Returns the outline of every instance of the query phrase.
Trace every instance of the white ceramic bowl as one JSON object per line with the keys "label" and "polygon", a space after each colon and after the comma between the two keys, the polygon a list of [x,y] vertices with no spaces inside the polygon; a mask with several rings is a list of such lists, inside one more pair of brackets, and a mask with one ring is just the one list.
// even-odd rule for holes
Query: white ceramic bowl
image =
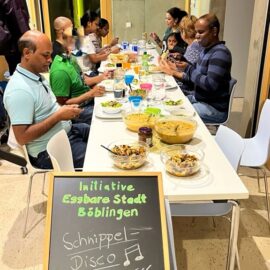
{"label": "white ceramic bowl", "polygon": [[[116,101],[112,100],[113,101],[102,102],[101,105],[102,111],[109,114],[114,114],[119,113],[122,109],[122,104]],[[112,105],[108,105],[106,106],[105,104],[111,103]],[[118,104],[118,105],[116,108],[113,104]]]}

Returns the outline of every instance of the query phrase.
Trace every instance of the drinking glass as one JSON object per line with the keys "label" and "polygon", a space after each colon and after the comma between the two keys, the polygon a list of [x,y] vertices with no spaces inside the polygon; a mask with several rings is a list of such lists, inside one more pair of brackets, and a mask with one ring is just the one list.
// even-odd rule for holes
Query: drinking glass
{"label": "drinking glass", "polygon": [[125,84],[124,86],[123,82],[119,81],[121,82],[114,82],[114,86],[113,90],[114,94],[114,98],[117,100],[121,100],[123,98],[123,94],[125,90]]}
{"label": "drinking glass", "polygon": [[132,42],[132,47],[131,45],[132,51],[137,52],[138,52],[138,40],[137,39],[133,39]]}
{"label": "drinking glass", "polygon": [[153,88],[154,100],[159,101],[164,99],[165,97],[165,75],[163,74],[153,74],[152,83],[153,81]]}

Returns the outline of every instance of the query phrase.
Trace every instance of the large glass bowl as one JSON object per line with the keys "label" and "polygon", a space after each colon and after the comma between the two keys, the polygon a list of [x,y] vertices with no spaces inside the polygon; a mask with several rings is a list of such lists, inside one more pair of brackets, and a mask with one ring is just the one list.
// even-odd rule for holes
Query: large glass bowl
{"label": "large glass bowl", "polygon": [[157,115],[146,113],[142,111],[123,111],[122,116],[123,116],[123,120],[129,130],[136,132],[138,132],[139,128],[144,126],[154,128],[155,122],[159,117],[159,115]]}
{"label": "large glass bowl", "polygon": [[173,146],[166,147],[162,150],[160,156],[163,163],[165,167],[166,171],[175,176],[182,177],[193,175],[199,171],[201,166],[201,162],[203,158],[203,152],[201,151],[196,151],[191,148],[193,147],[188,147],[185,145],[171,145]]}
{"label": "large glass bowl", "polygon": [[128,170],[136,169],[140,167],[146,162],[149,150],[149,148],[147,144],[143,142],[128,140],[120,140],[112,142],[108,146],[108,148],[116,154],[109,152],[109,155],[112,160],[114,165],[119,168],[121,169]]}
{"label": "large glass bowl", "polygon": [[160,118],[156,121],[154,126],[155,130],[162,141],[169,144],[178,144],[185,143],[191,140],[192,139],[197,127],[197,123],[195,120],[183,117],[172,116],[168,116],[166,117]]}

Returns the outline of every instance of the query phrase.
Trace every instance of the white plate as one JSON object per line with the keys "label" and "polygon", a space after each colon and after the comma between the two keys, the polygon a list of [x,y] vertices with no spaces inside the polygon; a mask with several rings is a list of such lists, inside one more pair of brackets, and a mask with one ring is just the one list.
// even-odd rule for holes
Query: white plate
{"label": "white plate", "polygon": [[99,104],[96,108],[95,112],[95,116],[99,118],[106,119],[118,119],[122,118],[122,116],[121,112],[112,114],[106,113],[103,111],[101,105]]}
{"label": "white plate", "polygon": [[178,85],[174,78],[171,76],[166,76],[165,79],[166,80],[165,87],[166,90],[170,90],[174,89],[178,87]]}
{"label": "white plate", "polygon": [[108,80],[104,80],[98,84],[101,86],[104,86],[105,87],[105,91],[109,92],[113,92],[114,80],[110,79],[106,79]]}
{"label": "white plate", "polygon": [[213,177],[211,173],[209,172],[209,168],[203,163],[201,163],[201,167],[199,171],[195,174],[190,176],[184,177],[177,177],[172,175],[167,172],[168,175],[170,175],[169,181],[173,183],[174,183],[176,188],[179,186],[186,188],[201,188],[210,185],[213,181]]}
{"label": "white plate", "polygon": [[146,45],[146,49],[155,49],[156,47],[156,45],[152,43],[150,44],[147,43]]}

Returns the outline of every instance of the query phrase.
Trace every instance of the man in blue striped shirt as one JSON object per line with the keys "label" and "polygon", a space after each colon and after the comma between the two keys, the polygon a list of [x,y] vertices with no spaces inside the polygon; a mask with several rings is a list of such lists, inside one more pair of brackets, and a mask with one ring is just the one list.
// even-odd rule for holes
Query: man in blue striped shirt
{"label": "man in blue striped shirt", "polygon": [[[206,14],[199,18],[195,25],[196,34],[196,38],[200,44],[204,49],[200,54],[198,61],[195,65],[187,65],[183,72],[172,70],[170,75],[180,78],[185,83],[192,82],[194,85],[194,94],[187,96],[200,116],[205,123],[220,123],[226,120],[228,111],[230,93],[229,92],[229,83],[231,79],[230,71],[231,71],[232,58],[229,49],[225,46],[224,42],[220,41],[218,36],[220,27],[218,19],[214,14]],[[165,64],[162,62],[161,66]]]}

